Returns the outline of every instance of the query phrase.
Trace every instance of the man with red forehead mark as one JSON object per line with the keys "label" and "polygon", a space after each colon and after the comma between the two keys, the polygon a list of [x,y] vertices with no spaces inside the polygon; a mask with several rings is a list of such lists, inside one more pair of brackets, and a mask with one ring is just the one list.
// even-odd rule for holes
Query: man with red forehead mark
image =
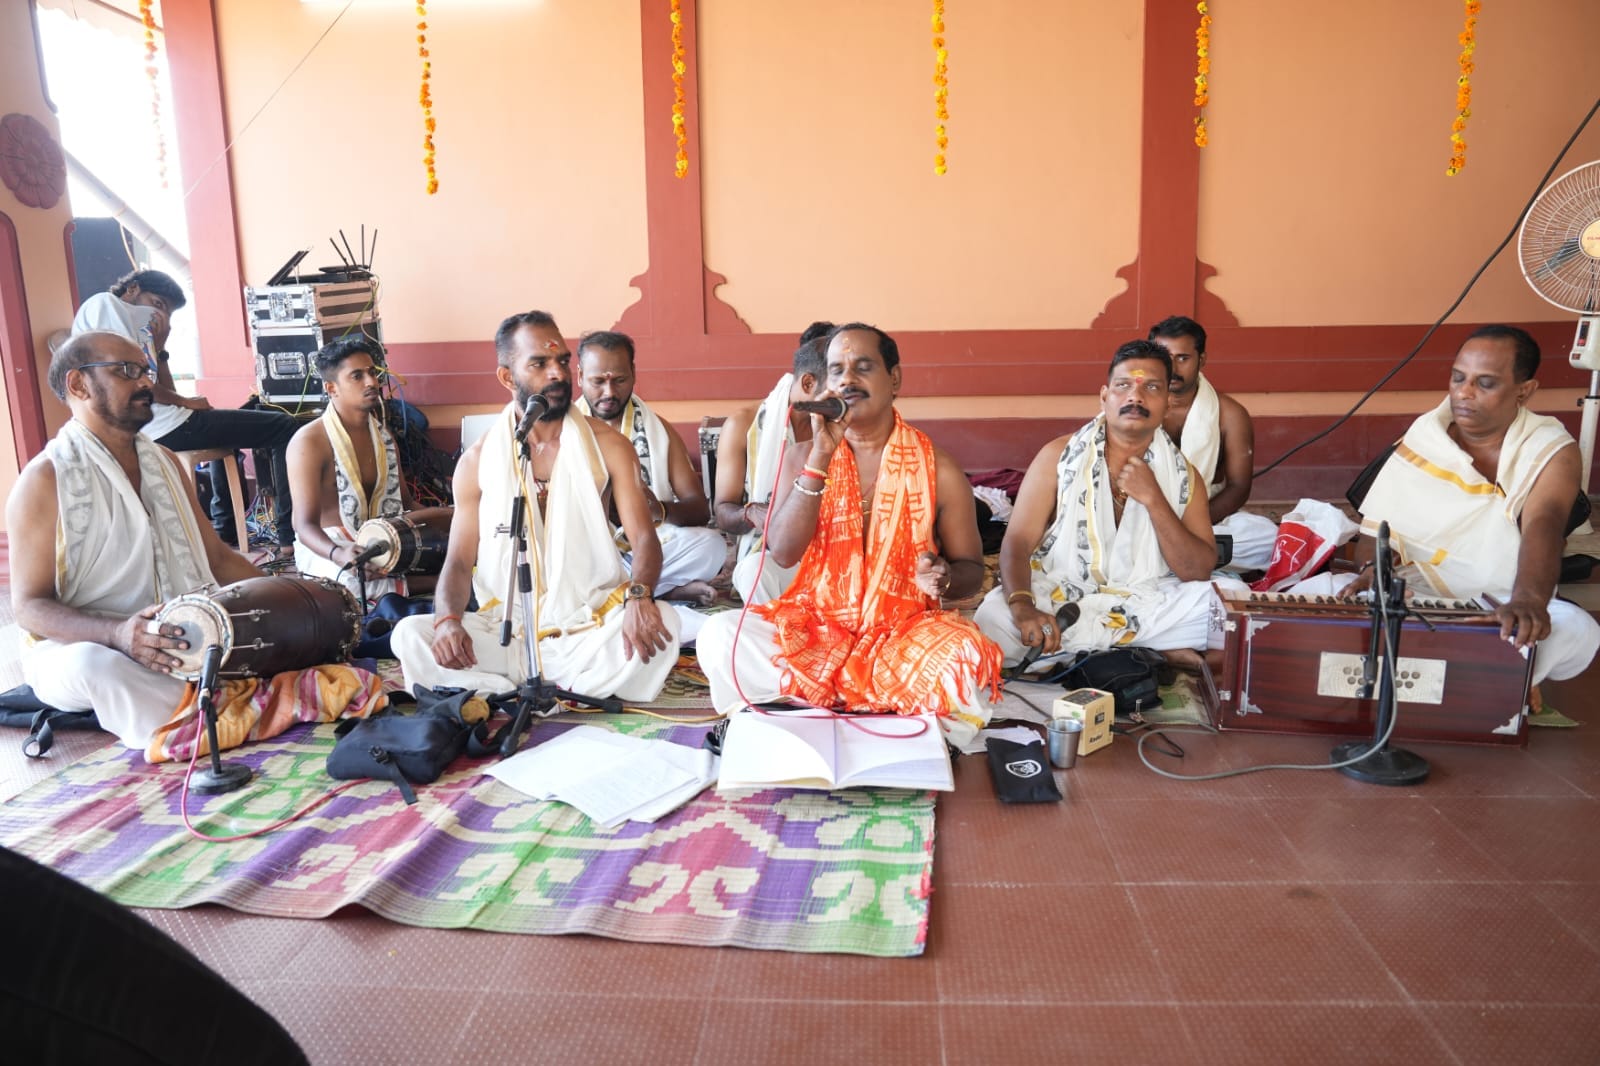
{"label": "man with red forehead mark", "polygon": [[1163,347],[1142,339],[1118,347],[1100,395],[1102,412],[1075,433],[1052,440],[1038,454],[1026,474],[1000,551],[1001,582],[980,604],[975,621],[1003,649],[1008,667],[1017,663],[1032,649],[1041,660],[1064,653],[1134,645],[1160,650],[1174,660],[1195,664],[1214,631],[1220,637],[1221,607],[1207,580],[1217,557],[1204,484],[1162,425],[1172,373],[1171,358]]}

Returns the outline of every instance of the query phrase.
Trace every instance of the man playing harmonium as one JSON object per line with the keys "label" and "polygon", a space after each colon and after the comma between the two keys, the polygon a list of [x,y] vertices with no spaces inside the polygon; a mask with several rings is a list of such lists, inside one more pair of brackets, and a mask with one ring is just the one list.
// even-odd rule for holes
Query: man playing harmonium
{"label": "man playing harmonium", "polygon": [[315,358],[329,401],[320,419],[298,429],[287,450],[296,535],[295,566],[302,574],[339,580],[357,596],[365,592],[367,609],[386,593],[406,595],[431,589],[432,581],[409,582],[405,574],[390,574],[370,564],[358,575],[353,568],[355,558],[367,545],[357,537],[369,520],[406,517],[411,528],[444,541],[452,514],[449,508],[416,509],[401,468],[395,439],[381,419],[383,403],[376,342],[358,332],[327,344]]}
{"label": "man playing harmonium", "polygon": [[810,442],[811,418],[802,412],[787,413],[794,402],[817,398],[825,391],[826,343],[832,323],[814,323],[801,337],[789,372],[783,375],[762,403],[735,412],[724,421],[717,446],[714,522],[720,529],[737,537],[731,584],[745,603],[765,603],[782,593],[793,579],[794,569],[778,566],[763,548],[762,537],[780,458],[786,448]]}
{"label": "man playing harmonium", "polygon": [[[1409,592],[1453,599],[1481,598],[1501,621],[1501,637],[1531,651],[1537,645],[1531,682],[1574,677],[1586,668],[1600,647],[1600,626],[1586,610],[1555,597],[1568,519],[1579,492],[1581,461],[1578,445],[1555,418],[1531,413],[1526,405],[1538,388],[1539,347],[1531,335],[1516,327],[1489,324],[1471,334],[1455,356],[1445,401],[1416,419],[1382,465],[1357,507],[1362,511],[1361,573],[1343,591],[1347,598],[1371,586],[1378,524],[1388,522],[1391,548]],[[1319,591],[1304,581],[1295,590]]]}
{"label": "man playing harmonium", "polygon": [[579,342],[578,355],[582,395],[575,404],[581,413],[599,418],[631,443],[637,454],[651,506],[657,517],[657,534],[663,556],[654,591],[663,600],[689,600],[708,607],[716,595],[709,581],[720,572],[727,558],[727,543],[718,531],[708,528],[709,509],[701,481],[677,432],[634,394],[635,354],[632,338],[616,331],[588,333]]}
{"label": "man playing harmonium", "polygon": [[[536,609],[538,668],[544,680],[587,695],[645,701],[655,698],[677,658],[678,616],[660,610],[651,594],[660,569],[660,549],[636,454],[629,442],[599,420],[582,415],[572,406],[571,353],[551,315],[537,310],[507,317],[496,332],[497,379],[513,397],[492,429],[463,453],[453,478],[456,507],[445,564],[437,585],[434,614],[404,618],[392,631],[392,645],[408,685],[459,686],[488,694],[508,692],[532,675],[522,634],[522,604],[512,607],[513,640],[503,648],[498,639],[515,547],[507,531],[519,487],[525,494],[524,511]],[[612,537],[607,504],[613,504],[633,552],[632,581]],[[537,398],[548,406],[526,432],[528,460],[519,458],[518,424],[529,403]],[[469,614],[466,607],[474,590],[481,608]]]}
{"label": "man playing harmonium", "polygon": [[871,326],[852,324],[836,328],[828,342],[826,372],[829,392],[843,399],[847,412],[836,422],[813,414],[810,446],[790,449],[784,458],[769,531],[769,558],[780,565],[799,567],[788,590],[771,602],[712,617],[699,635],[698,654],[717,711],[731,714],[751,702],[797,697],[817,707],[883,712],[935,712],[950,742],[963,745],[987,722],[1000,678],[1000,652],[972,623],[940,607],[942,598],[971,596],[983,581],[982,553],[970,483],[948,454],[902,420],[893,405],[901,380],[897,345],[887,334]]}
{"label": "man playing harmonium", "polygon": [[246,558],[224,545],[208,522],[176,457],[139,432],[151,419],[155,394],[147,361],[137,345],[116,334],[89,331],[72,338],[53,356],[48,373],[50,387],[72,410],[72,417],[21,473],[6,507],[12,558],[12,605],[27,646],[22,661],[24,677],[42,703],[66,710],[94,709],[101,725],[130,748],[144,748],[155,731],[169,720],[185,692],[185,683],[170,674],[181,662],[172,652],[188,648],[180,627],[154,621],[163,602],[212,584],[263,576]]}
{"label": "man playing harmonium", "polygon": [[1076,432],[1045,444],[1025,474],[1000,552],[1000,584],[987,595],[975,615],[979,627],[1002,648],[1008,665],[1016,665],[1032,650],[1038,656],[1124,646],[1151,647],[1178,661],[1197,662],[1197,653],[1207,647],[1219,604],[1207,580],[1217,558],[1206,492],[1198,474],[1163,427],[1172,375],[1171,359],[1163,347],[1142,339],[1118,347],[1100,394],[1102,412]]}

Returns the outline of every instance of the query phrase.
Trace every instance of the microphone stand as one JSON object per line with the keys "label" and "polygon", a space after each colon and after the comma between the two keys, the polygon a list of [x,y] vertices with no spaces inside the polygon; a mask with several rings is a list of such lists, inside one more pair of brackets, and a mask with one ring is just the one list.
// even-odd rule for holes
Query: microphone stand
{"label": "microphone stand", "polygon": [[1363,666],[1362,698],[1370,699],[1375,678],[1379,687],[1373,741],[1349,741],[1334,748],[1329,761],[1336,763],[1358,760],[1339,768],[1341,773],[1367,783],[1395,786],[1418,784],[1427,778],[1431,768],[1425,759],[1407,750],[1388,746],[1386,739],[1398,708],[1394,680],[1403,621],[1409,612],[1405,602],[1406,581],[1393,575],[1390,557],[1389,528],[1386,522],[1379,525],[1375,561],[1369,651]]}
{"label": "microphone stand", "polygon": [[[511,504],[511,513],[507,525],[496,528],[498,533],[509,533],[513,543],[507,577],[504,610],[499,642],[502,647],[510,646],[513,634],[512,609],[519,600],[523,626],[523,648],[528,664],[528,676],[516,689],[516,710],[512,720],[496,737],[501,756],[508,757],[516,753],[534,717],[545,718],[560,712],[559,699],[579,703],[613,713],[622,713],[623,705],[620,699],[596,697],[563,689],[543,680],[537,649],[537,617],[534,608],[532,569],[529,557],[530,540],[526,517],[529,505],[523,477],[518,476]],[[525,432],[518,439],[519,468],[526,469],[529,462],[527,438]]]}
{"label": "microphone stand", "polygon": [[202,794],[217,794],[236,790],[249,782],[254,774],[251,768],[242,762],[222,763],[219,753],[215,701],[215,692],[222,655],[221,646],[213,644],[207,646],[203,657],[197,701],[203,715],[209,744],[211,765],[209,769],[198,770],[192,775],[189,787],[191,791]]}

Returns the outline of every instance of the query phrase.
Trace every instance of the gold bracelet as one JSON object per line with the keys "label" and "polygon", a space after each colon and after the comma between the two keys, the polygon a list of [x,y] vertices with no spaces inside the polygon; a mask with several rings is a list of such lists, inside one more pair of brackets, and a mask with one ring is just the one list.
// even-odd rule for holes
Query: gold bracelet
{"label": "gold bracelet", "polygon": [[[799,477],[797,476],[793,484],[794,490],[806,496],[815,498],[824,496],[824,490],[814,490],[806,488],[802,485]],[[823,484],[826,485],[826,480]]]}
{"label": "gold bracelet", "polygon": [[1021,597],[1026,597],[1029,603],[1036,605],[1036,600],[1034,595],[1031,591],[1023,590],[1011,593],[1007,598],[1008,605],[1014,603]]}

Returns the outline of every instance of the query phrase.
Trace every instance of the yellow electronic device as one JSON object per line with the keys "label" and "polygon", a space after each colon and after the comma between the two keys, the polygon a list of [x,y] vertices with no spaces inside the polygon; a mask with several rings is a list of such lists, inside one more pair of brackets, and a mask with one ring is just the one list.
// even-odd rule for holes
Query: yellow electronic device
{"label": "yellow electronic device", "polygon": [[1077,719],[1083,723],[1078,744],[1078,755],[1083,756],[1111,743],[1114,714],[1114,698],[1111,693],[1090,688],[1079,688],[1055,699],[1052,708],[1052,717]]}

